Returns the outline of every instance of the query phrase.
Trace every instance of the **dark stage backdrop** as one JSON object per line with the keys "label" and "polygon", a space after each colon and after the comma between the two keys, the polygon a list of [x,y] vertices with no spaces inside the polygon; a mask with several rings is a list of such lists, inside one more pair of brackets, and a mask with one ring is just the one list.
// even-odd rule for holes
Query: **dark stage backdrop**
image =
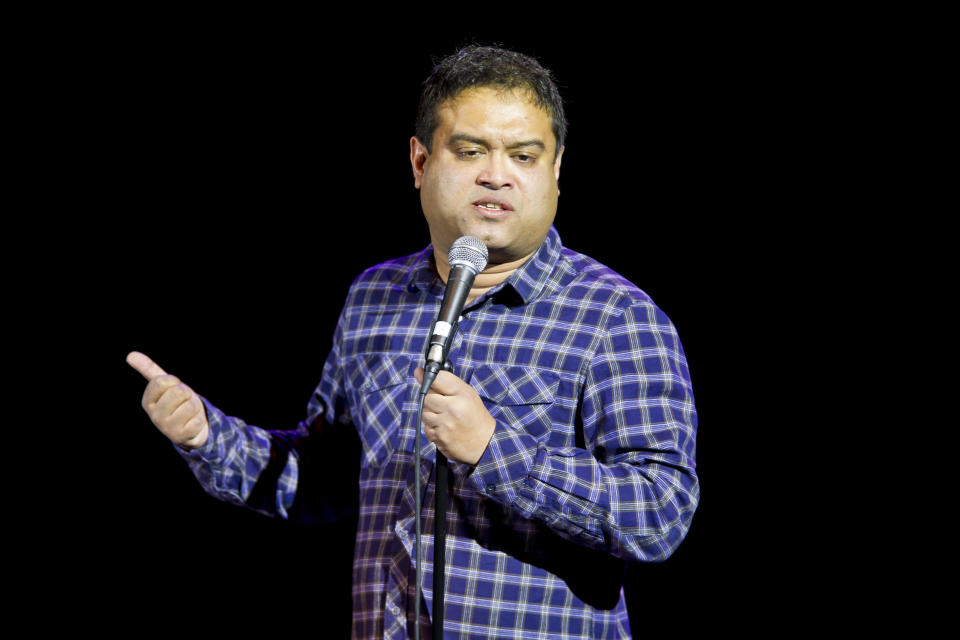
{"label": "dark stage backdrop", "polygon": [[[301,527],[222,504],[203,494],[182,460],[139,408],[144,381],[123,362],[128,350],[142,350],[229,414],[270,429],[293,428],[302,418],[330,346],[331,334],[350,281],[369,265],[422,249],[429,242],[408,160],[419,86],[437,57],[472,39],[514,47],[538,57],[554,70],[566,100],[569,126],[556,225],[566,245],[604,262],[647,291],[676,324],[688,357],[700,418],[698,461],[703,497],[688,538],[666,564],[629,567],[625,585],[635,631],[676,628],[688,611],[719,605],[734,622],[750,616],[759,603],[777,600],[765,588],[768,572],[789,571],[793,550],[775,549],[781,521],[772,517],[771,485],[778,482],[760,443],[776,427],[753,388],[767,373],[770,354],[757,329],[778,324],[780,310],[766,301],[781,277],[782,238],[799,224],[805,196],[784,183],[782,149],[805,135],[802,124],[782,127],[791,96],[783,77],[797,78],[794,59],[760,36],[744,41],[673,26],[668,36],[653,27],[612,37],[531,37],[528,31],[469,32],[429,38],[360,33],[332,37],[285,26],[207,22],[193,29],[184,22],[162,29],[136,22],[120,32],[82,42],[80,58],[66,61],[75,109],[68,117],[70,187],[89,212],[60,227],[76,237],[61,299],[83,328],[76,336],[94,365],[95,416],[79,421],[96,434],[74,460],[76,485],[66,492],[74,532],[64,544],[74,578],[98,577],[106,587],[86,614],[99,621],[118,605],[151,621],[172,619],[243,626],[247,616],[313,624],[327,615],[328,637],[345,637],[350,619],[350,577],[354,522]],[[330,464],[342,464],[340,453],[330,451]]]}

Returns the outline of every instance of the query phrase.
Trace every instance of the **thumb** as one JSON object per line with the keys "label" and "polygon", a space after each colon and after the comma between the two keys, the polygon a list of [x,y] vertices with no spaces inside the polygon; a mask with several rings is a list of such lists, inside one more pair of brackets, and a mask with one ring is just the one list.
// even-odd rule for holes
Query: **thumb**
{"label": "thumb", "polygon": [[126,362],[143,376],[146,380],[150,381],[159,376],[166,375],[165,371],[147,356],[141,352],[133,351],[127,355]]}

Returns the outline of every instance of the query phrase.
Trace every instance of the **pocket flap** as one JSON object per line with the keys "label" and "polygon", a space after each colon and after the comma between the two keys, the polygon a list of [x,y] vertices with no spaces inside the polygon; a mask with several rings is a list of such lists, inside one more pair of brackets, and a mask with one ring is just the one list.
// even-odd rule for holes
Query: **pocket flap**
{"label": "pocket flap", "polygon": [[552,372],[533,369],[528,367],[501,365],[485,365],[475,369],[470,379],[470,383],[479,395],[500,405],[508,406],[553,403],[559,383],[559,377]]}
{"label": "pocket flap", "polygon": [[365,380],[360,386],[360,391],[366,393],[406,383],[413,385],[415,381],[412,377],[410,359],[405,356],[393,357],[377,354],[367,354],[358,361],[360,372]]}

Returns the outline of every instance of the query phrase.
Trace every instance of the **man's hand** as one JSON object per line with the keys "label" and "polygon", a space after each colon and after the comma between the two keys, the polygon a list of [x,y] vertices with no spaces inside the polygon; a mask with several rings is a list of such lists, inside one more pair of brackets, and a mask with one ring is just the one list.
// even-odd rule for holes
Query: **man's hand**
{"label": "man's hand", "polygon": [[159,430],[176,444],[184,448],[192,449],[202,446],[208,439],[209,427],[203,403],[195,392],[176,377],[168,374],[148,357],[140,352],[131,352],[126,359],[127,363],[144,376],[148,383],[142,398],[142,407]]}
{"label": "man's hand", "polygon": [[[487,410],[476,391],[467,383],[447,371],[440,371],[425,398],[423,413],[424,432],[428,440],[435,443],[440,451],[450,459],[474,465],[480,460],[495,430],[496,422]],[[423,368],[417,367],[415,377],[421,384],[423,379]]]}

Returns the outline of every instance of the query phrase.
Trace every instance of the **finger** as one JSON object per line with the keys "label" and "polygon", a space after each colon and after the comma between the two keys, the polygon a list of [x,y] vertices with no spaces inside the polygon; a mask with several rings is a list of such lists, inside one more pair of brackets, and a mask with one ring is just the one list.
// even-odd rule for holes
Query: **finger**
{"label": "finger", "polygon": [[200,413],[189,421],[183,428],[183,434],[196,433],[184,442],[187,446],[192,447],[201,446],[206,440],[206,433],[208,426],[205,413]]}
{"label": "finger", "polygon": [[455,375],[442,369],[438,374],[430,390],[431,393],[438,393],[442,395],[455,395],[464,391],[464,387],[470,386],[465,382]]}
{"label": "finger", "polygon": [[140,373],[143,377],[149,381],[166,374],[164,370],[147,356],[141,352],[133,351],[127,355],[126,362]]}
{"label": "finger", "polygon": [[193,395],[184,402],[175,408],[170,415],[170,423],[177,425],[185,425],[198,414],[202,409],[202,405],[199,398]]}
{"label": "finger", "polygon": [[416,380],[420,384],[422,384],[424,371],[423,367],[417,367],[414,371],[414,376]]}
{"label": "finger", "polygon": [[424,399],[424,413],[429,412],[435,414],[439,414],[444,413],[447,409],[450,397],[434,393],[428,393]]}
{"label": "finger", "polygon": [[181,383],[167,389],[156,403],[155,410],[159,416],[170,416],[183,404],[189,401],[193,395],[192,391],[184,384]]}
{"label": "finger", "polygon": [[446,446],[446,444],[440,437],[440,432],[436,429],[431,427],[424,430],[428,441],[436,445],[437,449],[446,456],[450,457],[449,450]]}
{"label": "finger", "polygon": [[142,403],[145,408],[156,404],[167,390],[181,383],[178,377],[167,374],[153,379],[147,386],[144,392]]}
{"label": "finger", "polygon": [[430,428],[433,429],[439,424],[441,414],[427,409],[425,408],[421,415],[421,419],[424,425],[424,429]]}

